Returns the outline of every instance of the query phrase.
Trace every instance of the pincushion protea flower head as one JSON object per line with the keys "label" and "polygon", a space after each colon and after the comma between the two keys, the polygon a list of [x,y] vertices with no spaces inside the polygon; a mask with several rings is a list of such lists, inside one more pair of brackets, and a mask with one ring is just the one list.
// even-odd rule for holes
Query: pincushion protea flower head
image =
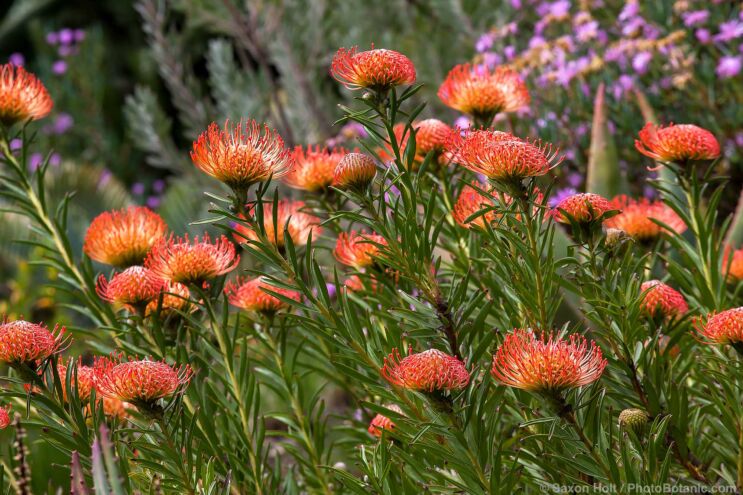
{"label": "pincushion protea flower head", "polygon": [[305,151],[301,146],[296,146],[292,153],[294,165],[290,172],[283,179],[290,187],[311,192],[321,191],[333,184],[335,169],[339,162],[348,152],[343,148],[324,148],[308,146]]}
{"label": "pincushion protea flower head", "polygon": [[157,401],[162,398],[168,397],[190,382],[193,373],[189,365],[176,366],[167,364],[165,361],[141,360],[131,356],[127,361],[122,354],[113,354],[108,357],[101,357],[96,360],[94,366],[94,380],[96,391],[103,396],[134,404],[139,407],[150,407]]}
{"label": "pincushion protea flower head", "polygon": [[250,279],[242,277],[238,277],[234,280],[227,283],[224,290],[230,304],[244,310],[270,314],[282,309],[288,308],[289,304],[266,291],[273,292],[294,300],[299,301],[300,297],[298,292],[274,286],[262,277]]}
{"label": "pincushion protea flower head", "polygon": [[[416,147],[415,160],[417,164],[421,163],[429,152],[433,152],[435,162],[444,162],[444,158],[443,151],[452,129],[449,125],[437,119],[432,118],[421,121],[415,121],[411,125],[415,132],[415,139]],[[405,156],[407,144],[410,137],[410,132],[406,132],[406,124],[402,123],[398,123],[393,128],[394,133],[398,143],[401,156]],[[394,154],[390,145],[387,143],[385,149],[379,150],[378,155],[384,161],[391,160]]]}
{"label": "pincushion protea flower head", "polygon": [[413,390],[432,392],[437,391],[447,391],[463,389],[469,382],[470,376],[463,362],[457,358],[435,349],[431,349],[420,353],[412,353],[412,348],[408,348],[408,356],[401,359],[399,352],[396,348],[384,359],[384,365],[381,369],[382,376],[393,385]]}
{"label": "pincushion protea flower head", "polygon": [[209,279],[229,272],[235,268],[239,262],[240,257],[236,253],[235,247],[225,236],[221,236],[213,241],[207,234],[200,238],[196,235],[191,242],[187,234],[183,237],[176,237],[172,235],[167,240],[163,240],[154,246],[145,261],[145,266],[161,279],[185,284],[194,283],[199,284]]}
{"label": "pincushion protea flower head", "polygon": [[91,223],[86,233],[83,250],[91,259],[114,266],[124,268],[134,265],[141,264],[153,245],[165,237],[168,228],[165,222],[159,215],[147,208],[132,206],[125,210],[105,212],[96,217]]}
{"label": "pincushion protea flower head", "polygon": [[642,242],[651,241],[659,237],[666,229],[652,220],[656,220],[668,226],[677,234],[682,233],[688,228],[681,218],[667,205],[660,201],[651,201],[645,198],[638,200],[632,199],[623,194],[611,199],[612,209],[621,210],[621,212],[605,221],[605,227],[622,230],[634,239]]}
{"label": "pincushion protea flower head", "polygon": [[29,73],[22,67],[11,64],[2,64],[0,68],[0,123],[9,126],[29,119],[38,120],[48,115],[52,108],[53,102],[44,85],[33,74]]}
{"label": "pincushion protea flower head", "polygon": [[589,223],[602,220],[605,214],[614,209],[607,199],[597,194],[587,193],[579,193],[566,197],[558,203],[551,213],[555,220],[562,223],[570,223],[571,220],[577,223]]}
{"label": "pincushion protea flower head", "polygon": [[490,210],[468,222],[466,220],[479,211],[494,206],[492,199],[485,196],[480,193],[477,188],[481,190],[487,190],[487,186],[476,181],[472,181],[472,185],[465,185],[454,206],[453,205],[452,215],[455,221],[461,226],[467,228],[478,227],[483,228],[494,221],[496,217],[496,213],[492,210]]}
{"label": "pincushion protea flower head", "polygon": [[353,267],[359,270],[373,265],[378,258],[380,251],[380,246],[386,246],[387,242],[384,237],[375,233],[369,233],[352,231],[348,233],[343,232],[339,234],[334,252],[335,258],[342,264]]}
{"label": "pincushion protea flower head", "polygon": [[54,354],[60,352],[66,347],[67,343],[64,338],[65,328],[58,325],[51,331],[44,324],[37,324],[22,320],[10,321],[3,320],[0,326],[0,361],[12,365],[27,365],[36,369],[40,363]]}
{"label": "pincushion protea flower head", "polygon": [[362,278],[358,275],[350,275],[344,283],[344,287],[351,292],[360,292],[366,290],[373,292],[377,292],[380,288],[380,285],[376,278],[370,276]]}
{"label": "pincushion protea flower head", "polygon": [[[146,316],[156,313],[159,307],[161,316],[165,316],[176,310],[182,309],[189,304],[190,291],[186,285],[177,282],[165,281],[161,290],[161,294],[159,294],[151,301],[147,305],[145,309]],[[162,296],[162,301],[159,300]]]}
{"label": "pincushion protea flower head", "polygon": [[[285,226],[291,240],[296,247],[305,245],[311,233],[314,240],[321,234],[320,219],[313,215],[301,211],[305,206],[304,202],[285,199],[279,201],[276,216],[276,226],[273,221],[273,203],[263,203],[263,224],[268,241],[281,248],[285,247],[284,230]],[[258,240],[258,234],[249,226],[241,223],[234,226],[236,232],[234,236],[235,240],[240,243],[249,240]]]}
{"label": "pincushion protea flower head", "polygon": [[115,274],[108,282],[104,275],[100,275],[97,282],[96,291],[101,299],[113,303],[132,306],[136,308],[145,305],[157,297],[164,286],[164,281],[152,271],[142,266],[132,266],[120,273]]}
{"label": "pincushion protea flower head", "polygon": [[495,114],[503,112],[512,112],[529,105],[530,101],[530,96],[524,82],[516,71],[508,67],[498,67],[491,70],[485,66],[466,63],[455,66],[448,74],[438,90],[438,96],[445,105],[458,111],[491,121]]}
{"label": "pincushion protea flower head", "polygon": [[373,159],[367,155],[360,153],[347,153],[340,161],[335,169],[333,182],[336,187],[343,189],[364,189],[370,185],[376,174],[376,166]]}
{"label": "pincushion protea flower head", "polygon": [[[87,402],[90,397],[93,387],[94,375],[92,367],[83,365],[80,359],[72,373],[73,381],[71,385],[71,389],[76,388],[79,399],[82,403]],[[68,368],[72,363],[72,359],[66,363],[59,362],[57,366],[57,370],[61,383],[61,387],[63,394],[63,399],[67,401],[66,381]],[[75,379],[76,372],[76,381]]]}
{"label": "pincushion protea flower head", "polygon": [[[391,431],[395,428],[395,423],[387,417],[382,414],[376,414],[374,418],[372,419],[368,428],[368,432],[375,437],[381,437],[383,430]],[[399,414],[403,414],[401,408],[395,404],[391,404],[384,407]]]}
{"label": "pincushion protea flower head", "polygon": [[676,162],[682,164],[691,160],[714,160],[720,156],[720,146],[714,135],[707,130],[694,125],[687,124],[669,125],[665,127],[655,125],[648,122],[639,133],[639,139],[635,140],[635,147],[641,153],[660,162]]}
{"label": "pincushion protea flower head", "polygon": [[7,428],[11,423],[10,413],[11,407],[11,403],[4,406],[0,406],[0,430]]}
{"label": "pincushion protea flower head", "polygon": [[241,121],[234,125],[227,121],[222,129],[215,123],[210,124],[207,130],[194,142],[191,157],[194,164],[202,171],[227,185],[236,191],[244,191],[254,183],[267,181],[270,177],[279,178],[290,170],[292,163],[290,151],[284,148],[284,141],[276,132],[265,125],[261,126],[254,120]]}
{"label": "pincushion protea flower head", "polygon": [[666,284],[658,280],[652,280],[643,283],[641,286],[641,308],[644,314],[652,317],[656,316],[669,317],[680,316],[688,312],[688,304],[682,294]]}
{"label": "pincushion protea flower head", "polygon": [[721,344],[731,344],[739,346],[743,343],[743,307],[739,307],[716,313],[711,313],[695,322],[695,328],[698,334],[708,343]]}
{"label": "pincushion protea flower head", "polygon": [[539,393],[554,394],[564,390],[589,384],[599,379],[607,363],[603,357],[600,348],[593,342],[588,343],[584,337],[574,333],[566,340],[551,334],[547,335],[543,333],[538,337],[529,329],[517,329],[506,337],[494,356],[491,373],[496,380],[505,385]]}
{"label": "pincushion protea flower head", "polygon": [[483,174],[490,179],[500,181],[521,180],[525,178],[544,175],[562,160],[558,155],[558,150],[549,145],[544,145],[523,140],[508,133],[490,129],[486,130],[468,130],[464,131],[456,130],[451,132],[447,141],[446,150],[453,161],[479,174]]}
{"label": "pincushion protea flower head", "polygon": [[[743,281],[743,248],[733,250],[729,247],[727,247],[724,252],[723,261],[722,265],[724,270],[727,269],[729,263],[729,268],[727,272],[727,277],[729,281],[734,282]],[[732,259],[731,256],[731,250],[732,252]]]}
{"label": "pincushion protea flower head", "polygon": [[412,61],[404,55],[396,51],[384,49],[374,49],[373,45],[370,51],[357,52],[357,46],[350,49],[340,48],[334,57],[331,66],[331,75],[348,89],[355,90],[364,88],[379,91],[385,91],[396,86],[413,84],[416,79],[416,72]]}

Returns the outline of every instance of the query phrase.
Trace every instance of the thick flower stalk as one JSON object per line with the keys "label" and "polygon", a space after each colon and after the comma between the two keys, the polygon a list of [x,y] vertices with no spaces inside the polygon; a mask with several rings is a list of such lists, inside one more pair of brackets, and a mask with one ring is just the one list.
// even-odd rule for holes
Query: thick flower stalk
{"label": "thick flower stalk", "polygon": [[339,262],[347,266],[350,266],[359,270],[370,267],[378,260],[380,253],[380,248],[387,245],[386,239],[382,236],[375,233],[371,233],[351,231],[350,233],[340,233],[337,240],[334,255]]}
{"label": "thick flower stalk", "polygon": [[[320,226],[321,219],[311,214],[302,211],[305,206],[305,202],[284,199],[279,201],[276,213],[276,222],[274,226],[274,208],[273,203],[264,203],[263,208],[263,226],[268,241],[280,248],[285,247],[284,229],[285,227],[294,245],[299,246],[305,245],[310,234],[315,240],[323,230]],[[234,226],[235,232],[234,237],[237,242],[242,243],[248,240],[257,241],[260,237],[251,226],[240,223]]]}
{"label": "thick flower stalk", "polygon": [[6,126],[10,126],[16,123],[31,120],[36,120],[46,117],[50,112],[53,106],[53,102],[45,86],[33,74],[29,73],[22,67],[11,64],[2,64],[0,68],[0,123]]}
{"label": "thick flower stalk", "polygon": [[132,266],[120,273],[116,274],[107,281],[105,275],[100,275],[97,282],[96,290],[100,298],[108,302],[132,307],[136,309],[142,309],[160,294],[164,287],[165,281],[153,271],[141,266]]}
{"label": "thick flower stalk", "polygon": [[551,213],[555,220],[562,223],[568,223],[573,222],[581,224],[585,224],[603,220],[605,215],[614,209],[607,199],[599,195],[590,193],[579,193],[566,197],[558,203]]}
{"label": "thick flower stalk", "polygon": [[213,241],[206,233],[201,239],[197,236],[191,241],[187,234],[183,237],[176,237],[172,235],[167,240],[163,240],[154,246],[145,261],[145,266],[161,279],[184,284],[201,284],[207,280],[227,273],[233,270],[239,262],[240,256],[236,254],[235,247],[226,236],[221,236]]}
{"label": "thick flower stalk", "polygon": [[288,173],[292,166],[291,152],[285,148],[283,139],[266,125],[261,126],[254,119],[235,123],[226,121],[222,129],[215,123],[210,124],[207,130],[194,142],[191,157],[195,166],[207,174],[229,186],[242,199],[246,190],[253,184],[266,181],[271,177],[277,179]]}
{"label": "thick flower stalk", "polygon": [[64,336],[65,332],[65,327],[57,325],[50,331],[44,324],[37,324],[22,320],[4,321],[0,326],[0,361],[15,367],[25,366],[34,370],[39,369],[45,360],[53,355],[62,351],[66,347],[67,342]]}
{"label": "thick flower stalk", "polygon": [[516,71],[508,67],[497,67],[492,70],[482,65],[473,65],[468,63],[455,66],[448,74],[438,90],[438,96],[445,105],[461,112],[469,114],[480,120],[482,125],[489,125],[495,115],[502,112],[513,112],[528,106],[530,102],[530,96],[525,83]]}
{"label": "thick flower stalk", "polygon": [[243,277],[237,277],[236,279],[227,283],[224,290],[231,305],[244,310],[266,314],[272,314],[280,310],[288,309],[290,305],[285,301],[271,294],[267,291],[273,292],[285,297],[296,301],[300,301],[300,294],[295,291],[271,285],[265,278],[261,277],[250,279]]}
{"label": "thick flower stalk", "polygon": [[0,430],[7,428],[11,424],[11,420],[10,415],[11,406],[12,405],[8,404],[4,406],[0,406]]}
{"label": "thick flower stalk", "polygon": [[670,125],[663,127],[648,122],[639,133],[638,138],[635,142],[636,149],[641,153],[660,162],[683,164],[690,161],[714,160],[720,156],[720,147],[719,143],[713,134],[707,130],[695,125],[685,124]]}
{"label": "thick flower stalk", "polygon": [[506,337],[494,356],[491,373],[496,380],[505,385],[550,396],[557,396],[566,390],[590,384],[599,379],[607,363],[599,347],[591,340],[590,344],[582,335],[572,334],[566,340],[551,333],[538,336],[532,331],[527,329],[517,329]]}
{"label": "thick flower stalk", "polygon": [[350,90],[367,89],[384,92],[396,86],[413,84],[416,79],[416,70],[411,60],[404,55],[393,50],[381,49],[374,49],[372,44],[372,49],[368,51],[358,52],[356,46],[350,49],[340,48],[333,59],[330,71],[332,76]]}
{"label": "thick flower stalk", "polygon": [[641,286],[641,309],[644,314],[653,317],[657,316],[669,318],[673,317],[682,316],[688,312],[688,305],[683,295],[679,292],[668,285],[658,280],[652,280],[643,283]]}
{"label": "thick flower stalk", "polygon": [[436,349],[432,349],[419,353],[412,353],[412,348],[409,348],[408,355],[402,359],[398,350],[394,349],[384,360],[384,365],[381,369],[382,376],[390,383],[396,386],[412,390],[430,392],[456,391],[466,387],[470,379],[470,374],[461,360]]}
{"label": "thick flower stalk", "polygon": [[348,153],[339,162],[334,172],[333,184],[341,189],[365,190],[372,182],[376,174],[376,166],[373,159],[367,155],[360,153]]}
{"label": "thick flower stalk", "polygon": [[[383,431],[392,431],[395,427],[395,423],[388,417],[378,413],[371,421],[367,431],[372,435],[378,438],[382,436]],[[395,404],[391,404],[384,407],[399,414],[403,413],[401,408]]]}
{"label": "thick flower stalk", "polygon": [[743,346],[743,307],[739,307],[716,313],[711,313],[702,318],[698,319],[695,323],[695,329],[704,342],[715,344],[731,344],[737,348]]}
{"label": "thick flower stalk", "polygon": [[[481,194],[479,190],[486,190],[487,186],[474,180],[471,185],[465,185],[452,209],[452,216],[459,225],[466,228],[471,228],[475,227],[484,228],[498,217],[493,209],[494,205],[492,199]],[[484,213],[469,221],[466,220],[478,212],[487,209]]]}
{"label": "thick flower stalk", "polygon": [[317,192],[325,190],[333,184],[335,170],[339,162],[349,152],[343,148],[322,148],[309,146],[305,148],[298,146],[292,151],[292,158],[294,165],[290,172],[282,180],[288,185],[293,188],[310,192]]}
{"label": "thick flower stalk", "polygon": [[661,236],[667,229],[656,222],[663,224],[676,234],[682,234],[687,228],[686,224],[672,208],[660,201],[652,201],[644,198],[637,200],[621,195],[611,199],[612,209],[621,210],[619,214],[607,219],[605,223],[606,227],[622,230],[634,239],[641,242],[651,242]]}
{"label": "thick flower stalk", "polygon": [[99,262],[121,268],[126,268],[133,265],[141,265],[153,245],[165,238],[168,228],[163,219],[156,213],[145,207],[132,206],[125,210],[105,212],[96,217],[91,223],[86,233],[82,250],[92,259]]}

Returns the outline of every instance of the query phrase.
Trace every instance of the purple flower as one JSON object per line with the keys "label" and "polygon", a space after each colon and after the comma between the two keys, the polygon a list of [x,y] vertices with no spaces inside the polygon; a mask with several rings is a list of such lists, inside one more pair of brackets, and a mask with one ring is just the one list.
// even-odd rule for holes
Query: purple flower
{"label": "purple flower", "polygon": [[620,21],[625,21],[632,18],[636,17],[639,13],[639,2],[636,0],[628,0],[620,13],[619,18]]}
{"label": "purple flower", "polygon": [[9,63],[18,67],[23,66],[25,62],[25,58],[21,53],[15,52],[10,55],[8,59]]}
{"label": "purple flower", "polygon": [[521,8],[522,6],[521,0],[510,0],[510,3],[512,8],[517,10]]}
{"label": "purple flower", "polygon": [[593,21],[586,22],[576,27],[576,37],[580,42],[584,43],[596,37],[597,37],[599,24],[598,25],[598,21],[593,20]]}
{"label": "purple flower", "polygon": [[548,205],[552,208],[554,208],[561,202],[565,199],[577,193],[577,190],[571,187],[563,188],[558,190],[550,197],[548,201]]}
{"label": "purple flower", "polygon": [[647,51],[638,53],[633,57],[632,64],[635,71],[640,74],[643,74],[647,72],[649,63],[652,59],[652,53]]}
{"label": "purple flower", "polygon": [[157,196],[149,196],[147,199],[146,203],[149,208],[154,209],[155,209],[160,206],[161,202],[161,198]]}
{"label": "purple flower", "polygon": [[65,73],[67,70],[67,63],[62,60],[58,60],[53,63],[52,68],[52,72],[57,75],[61,75]]}
{"label": "purple flower", "polygon": [[735,142],[737,146],[743,148],[743,131],[737,131],[735,135]]}
{"label": "purple flower", "polygon": [[57,44],[59,40],[58,35],[56,32],[48,32],[46,36],[46,40],[48,44],[52,45],[56,45]]}
{"label": "purple flower", "polygon": [[702,28],[703,29],[697,29],[695,33],[695,35],[698,41],[703,44],[707,44],[710,43],[712,37],[710,31]]}
{"label": "purple flower", "polygon": [[72,46],[68,45],[62,45],[58,48],[57,52],[60,57],[67,57],[75,53],[76,52],[76,48]]}
{"label": "purple flower", "polygon": [[28,165],[30,171],[33,172],[37,170],[41,166],[43,162],[43,155],[40,153],[34,153],[30,155]]}
{"label": "purple flower", "polygon": [[75,41],[79,43],[85,40],[86,34],[84,30],[82,29],[77,29],[74,31],[74,35]]}
{"label": "purple flower", "polygon": [[573,172],[567,175],[566,180],[569,186],[576,189],[583,183],[583,175],[577,172]]}
{"label": "purple flower", "polygon": [[11,140],[9,144],[11,152],[12,151],[16,151],[21,149],[22,147],[22,140],[17,138]]}
{"label": "purple flower", "polygon": [[692,11],[688,12],[682,14],[682,18],[684,23],[686,27],[692,27],[696,25],[704,23],[708,20],[709,16],[709,11],[705,10],[700,10],[696,11]]}
{"label": "purple flower", "polygon": [[69,114],[64,112],[57,115],[51,128],[51,133],[59,135],[63,134],[69,130],[73,126],[74,122],[73,117]]}
{"label": "purple flower", "polygon": [[716,74],[721,78],[725,79],[737,76],[740,73],[743,62],[743,58],[740,56],[724,56],[719,61],[716,70]]}
{"label": "purple flower", "polygon": [[543,37],[539,36],[533,36],[535,37],[531,38],[528,45],[530,49],[537,47],[541,45],[544,45],[546,41]]}
{"label": "purple flower", "polygon": [[743,35],[743,22],[734,19],[730,21],[720,24],[719,29],[719,33],[714,37],[714,41],[719,42],[727,42],[739,38]]}
{"label": "purple flower", "polygon": [[649,200],[654,200],[657,196],[657,192],[655,188],[654,188],[650,185],[645,185],[643,188],[643,196]]}
{"label": "purple flower", "polygon": [[160,179],[158,179],[153,182],[152,188],[154,192],[158,193],[162,193],[165,189],[166,184],[164,180]]}
{"label": "purple flower", "polygon": [[472,123],[469,117],[462,115],[455,120],[454,125],[454,126],[459,128],[462,129],[466,129],[470,127]]}
{"label": "purple flower", "polygon": [[49,160],[49,164],[54,167],[58,167],[61,163],[61,157],[58,153],[54,153],[50,156]]}
{"label": "purple flower", "polygon": [[131,192],[136,195],[142,195],[145,191],[145,186],[142,182],[137,182],[133,184],[131,188]]}
{"label": "purple flower", "polygon": [[480,53],[486,52],[492,48],[494,41],[494,37],[492,33],[486,33],[482,35],[477,41],[475,47],[477,52]]}
{"label": "purple flower", "polygon": [[335,297],[337,293],[337,289],[334,283],[326,283],[326,289],[328,293],[328,294],[331,299]]}
{"label": "purple flower", "polygon": [[486,66],[492,69],[493,68],[500,64],[502,60],[499,54],[490,52],[483,54],[483,61]]}
{"label": "purple flower", "polygon": [[510,61],[511,60],[515,57],[516,53],[516,48],[511,45],[507,45],[503,50],[503,54],[505,55],[506,59]]}
{"label": "purple flower", "polygon": [[98,188],[99,190],[104,188],[108,182],[109,182],[113,175],[111,171],[107,169],[103,169],[100,174],[98,181]]}
{"label": "purple flower", "polygon": [[65,29],[60,30],[58,34],[58,39],[60,44],[64,45],[68,45],[74,42],[74,34],[73,30],[68,28],[63,28]]}
{"label": "purple flower", "polygon": [[589,133],[590,127],[587,123],[583,122],[574,127],[576,128],[575,129],[576,135],[580,137],[584,136]]}

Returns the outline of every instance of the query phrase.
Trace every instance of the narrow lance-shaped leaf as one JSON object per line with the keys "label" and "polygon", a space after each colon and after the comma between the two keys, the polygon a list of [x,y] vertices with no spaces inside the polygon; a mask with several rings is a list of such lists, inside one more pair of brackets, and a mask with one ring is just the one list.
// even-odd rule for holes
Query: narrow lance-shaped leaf
{"label": "narrow lance-shaped leaf", "polygon": [[605,86],[602,82],[598,88],[594,103],[594,109],[590,150],[586,181],[587,192],[598,194],[607,197],[611,197],[628,190],[619,168],[616,146],[609,130],[607,110],[605,99]]}

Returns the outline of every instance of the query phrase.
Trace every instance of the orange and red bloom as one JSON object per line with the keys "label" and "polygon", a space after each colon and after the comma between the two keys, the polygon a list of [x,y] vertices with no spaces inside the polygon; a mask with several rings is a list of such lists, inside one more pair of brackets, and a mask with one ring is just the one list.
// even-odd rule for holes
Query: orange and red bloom
{"label": "orange and red bloom", "polygon": [[[382,436],[383,430],[390,431],[394,429],[395,423],[390,419],[382,414],[376,414],[370,423],[368,430],[370,434],[378,438]],[[384,407],[399,414],[403,414],[400,407],[394,404],[391,404]]]}
{"label": "orange and red bloom", "polygon": [[427,392],[460,390],[466,387],[470,379],[470,375],[462,361],[456,357],[435,349],[431,349],[420,353],[412,353],[412,349],[409,349],[407,357],[401,358],[398,349],[394,349],[384,360],[384,365],[381,369],[382,376],[391,384],[408,389]]}
{"label": "orange and red bloom", "polygon": [[0,430],[7,428],[11,422],[10,414],[11,406],[12,405],[8,404],[5,406],[0,406]]}
{"label": "orange and red bloom", "polygon": [[415,67],[408,57],[396,51],[384,49],[374,49],[372,44],[372,49],[368,51],[357,52],[357,46],[350,49],[340,48],[333,59],[330,72],[332,76],[350,90],[367,89],[379,91],[386,91],[396,86],[413,84],[416,79]]}
{"label": "orange and red bloom", "polygon": [[358,275],[352,275],[345,280],[344,285],[347,291],[354,292],[360,292],[366,290],[373,292],[377,292],[380,288],[380,284],[377,279],[371,276],[365,277],[363,279]]}
{"label": "orange and red bloom", "polygon": [[[302,211],[305,206],[305,202],[285,199],[279,201],[276,216],[276,225],[274,225],[273,203],[263,203],[263,226],[268,241],[281,248],[285,246],[284,230],[285,226],[293,244],[297,246],[305,245],[310,234],[316,239],[322,231],[320,218]],[[235,232],[234,237],[236,241],[241,243],[247,240],[259,240],[258,234],[250,226],[240,223],[234,226]]]}
{"label": "orange and red bloom", "polygon": [[[434,163],[445,161],[443,153],[446,143],[452,130],[450,126],[440,120],[431,118],[421,121],[415,121],[411,125],[415,132],[415,139],[416,149],[415,158],[416,164],[420,164],[429,152],[433,152]],[[406,153],[406,148],[411,133],[406,133],[406,124],[399,123],[394,126],[393,130],[398,143],[400,155],[404,157]],[[386,144],[385,149],[378,150],[379,158],[385,161],[392,158],[393,152],[390,145]]]}
{"label": "orange and red bloom", "polygon": [[[71,385],[71,390],[76,390],[80,401],[83,403],[87,402],[94,387],[94,375],[92,367],[83,365],[79,359],[77,365],[70,376],[74,379]],[[57,370],[61,383],[61,387],[63,395],[63,400],[67,400],[66,380],[68,367],[73,363],[70,359],[67,363],[59,362],[57,366]]]}
{"label": "orange and red bloom", "polygon": [[739,344],[743,343],[743,307],[739,307],[716,313],[710,313],[704,318],[696,321],[695,326],[697,332],[706,342],[716,344]]}
{"label": "orange and red bloom", "polygon": [[191,157],[194,164],[202,171],[237,191],[244,191],[254,183],[267,181],[270,177],[279,178],[288,172],[292,165],[291,152],[285,148],[283,139],[266,125],[261,126],[254,120],[241,121],[236,124],[226,121],[222,129],[215,122],[194,142]]}
{"label": "orange and red bloom", "polygon": [[606,213],[613,210],[611,203],[605,198],[597,194],[589,193],[579,193],[567,197],[559,202],[551,213],[557,222],[568,223],[572,220],[577,223],[582,224],[589,223],[602,220]]}
{"label": "orange and red bloom", "polygon": [[22,320],[4,321],[0,325],[0,361],[12,365],[27,365],[35,369],[45,360],[54,354],[60,352],[65,345],[64,335],[66,327],[55,326],[51,332],[45,325],[32,323]]}
{"label": "orange and red bloom", "polygon": [[46,88],[33,74],[29,73],[22,67],[11,64],[2,64],[0,68],[0,123],[9,126],[22,121],[41,119],[49,114],[53,106],[53,102]]}
{"label": "orange and red bloom", "polygon": [[515,111],[529,105],[530,101],[530,96],[525,84],[517,72],[507,67],[498,67],[491,70],[485,66],[466,63],[455,66],[448,74],[438,90],[438,96],[445,105],[458,111],[478,117],[490,119],[497,113]]}
{"label": "orange and red bloom", "polygon": [[[743,280],[743,248],[734,250],[727,248],[724,253],[722,267],[727,270],[727,277],[729,281],[734,282]],[[729,268],[727,267],[729,262]]]}
{"label": "orange and red bloom", "polygon": [[[146,305],[145,312],[146,316],[153,314],[157,311],[159,306],[161,316],[166,315],[176,310],[183,309],[189,302],[190,292],[187,286],[181,283],[165,281],[159,294]],[[159,301],[162,296],[162,302]]]}
{"label": "orange and red bloom", "polygon": [[360,153],[348,153],[343,157],[335,168],[333,181],[334,185],[342,189],[363,189],[370,185],[376,174],[376,166],[373,159],[367,155]]}
{"label": "orange and red bloom", "polygon": [[496,213],[491,209],[485,212],[481,215],[473,219],[468,222],[467,219],[478,212],[494,206],[492,199],[485,196],[473,186],[477,187],[481,190],[485,190],[487,186],[477,182],[473,182],[472,185],[465,185],[454,206],[453,205],[452,215],[455,221],[461,226],[467,228],[471,228],[475,226],[483,228],[494,221],[496,217]]}
{"label": "orange and red bloom", "polygon": [[301,146],[296,146],[292,153],[294,165],[290,172],[283,179],[286,184],[293,188],[313,192],[317,192],[326,189],[333,184],[335,170],[339,162],[349,152],[342,148],[324,148],[308,146],[305,151]]}
{"label": "orange and red bloom", "polygon": [[160,216],[146,207],[138,207],[134,206],[124,210],[105,212],[96,217],[91,223],[86,233],[83,247],[83,251],[93,260],[113,266],[124,268],[134,265],[141,264],[152,246],[165,237],[168,227]]}
{"label": "orange and red bloom", "polygon": [[641,308],[643,313],[649,316],[674,317],[684,315],[688,310],[688,304],[682,294],[666,284],[658,280],[653,280],[642,283],[641,287],[642,296],[641,303]]}
{"label": "orange and red bloom", "polygon": [[352,231],[348,233],[343,232],[339,234],[334,252],[335,258],[342,264],[353,267],[359,270],[373,265],[380,254],[380,246],[386,246],[387,242],[384,237],[375,233],[369,233]]}
{"label": "orange and red bloom", "polygon": [[100,275],[97,282],[96,291],[101,299],[113,303],[132,306],[136,308],[142,307],[157,297],[164,288],[164,280],[158,276],[153,271],[141,266],[132,266],[120,273],[115,274],[108,282],[104,275]]}
{"label": "orange and red bloom", "polygon": [[593,342],[588,343],[582,335],[571,334],[568,339],[563,339],[551,334],[542,333],[539,337],[529,329],[517,329],[506,337],[494,356],[491,373],[496,380],[505,385],[530,391],[551,394],[558,393],[564,390],[589,384],[599,379],[607,363],[603,356],[599,347]]}
{"label": "orange and red bloom", "polygon": [[259,277],[251,279],[241,277],[237,277],[235,280],[227,283],[224,290],[230,304],[236,307],[249,311],[265,313],[273,313],[279,310],[288,308],[289,304],[266,291],[269,291],[281,295],[287,298],[299,301],[300,297],[298,292],[291,290],[274,286],[267,282],[263,277]]}
{"label": "orange and red bloom", "polygon": [[221,236],[213,241],[206,233],[201,239],[197,236],[191,241],[187,235],[183,237],[175,237],[171,235],[167,240],[163,240],[154,246],[145,261],[145,266],[161,279],[186,284],[192,283],[199,284],[212,278],[229,272],[235,268],[239,262],[240,257],[236,253],[235,247],[225,236]]}
{"label": "orange and red bloom", "polygon": [[720,147],[719,143],[713,134],[707,130],[695,125],[685,124],[669,125],[665,127],[647,123],[639,133],[639,139],[635,140],[635,147],[641,153],[660,162],[671,162],[684,163],[688,161],[705,160],[714,160],[720,156]]}
{"label": "orange and red bloom", "polygon": [[632,199],[623,194],[611,199],[612,209],[622,211],[604,222],[606,227],[618,229],[623,231],[636,240],[641,241],[651,241],[659,237],[666,229],[653,221],[653,219],[668,226],[674,232],[681,235],[688,227],[673,209],[661,201],[651,201],[645,198],[638,200]]}

